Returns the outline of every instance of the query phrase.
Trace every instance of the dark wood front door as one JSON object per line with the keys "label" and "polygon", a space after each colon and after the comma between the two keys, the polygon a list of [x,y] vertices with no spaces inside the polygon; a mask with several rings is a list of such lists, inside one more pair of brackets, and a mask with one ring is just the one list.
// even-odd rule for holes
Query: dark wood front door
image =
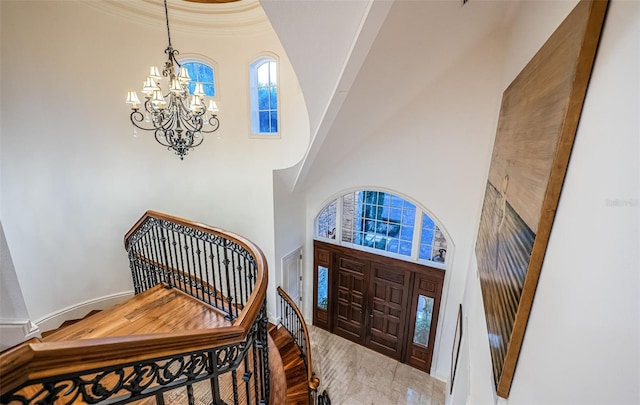
{"label": "dark wood front door", "polygon": [[365,346],[396,359],[401,359],[407,313],[406,309],[409,291],[410,272],[406,270],[402,271],[379,263],[372,262],[370,274],[370,299],[367,313],[369,318],[368,330],[365,336]]}
{"label": "dark wood front door", "polygon": [[345,338],[361,344],[365,344],[366,329],[366,319],[367,279],[369,267],[367,263],[354,257],[343,256],[338,258],[337,263],[337,276],[336,297],[334,321],[334,333]]}
{"label": "dark wood front door", "polygon": [[[314,296],[314,324],[340,336],[425,371],[429,373],[435,338],[440,299],[445,271],[429,267],[316,241],[315,245]],[[328,277],[321,276],[328,268]]]}

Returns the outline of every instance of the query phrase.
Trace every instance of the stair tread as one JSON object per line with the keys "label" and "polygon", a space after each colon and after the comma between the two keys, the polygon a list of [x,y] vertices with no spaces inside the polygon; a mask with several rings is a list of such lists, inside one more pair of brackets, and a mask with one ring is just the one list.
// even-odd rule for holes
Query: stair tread
{"label": "stair tread", "polygon": [[285,374],[287,387],[286,390],[286,405],[309,405],[309,396],[306,366],[303,359],[299,348],[295,343],[291,334],[285,327],[269,329],[269,332],[277,348],[281,358]]}

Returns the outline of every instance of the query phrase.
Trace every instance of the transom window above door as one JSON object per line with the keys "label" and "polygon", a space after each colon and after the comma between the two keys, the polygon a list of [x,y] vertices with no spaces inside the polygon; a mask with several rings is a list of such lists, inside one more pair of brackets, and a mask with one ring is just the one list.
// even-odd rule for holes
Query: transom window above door
{"label": "transom window above door", "polygon": [[367,190],[359,190],[342,195],[328,204],[317,214],[315,222],[315,239],[327,241],[350,247],[374,251],[379,254],[412,261],[423,262],[442,267],[446,260],[447,240],[432,218],[415,204],[401,197],[385,191]]}

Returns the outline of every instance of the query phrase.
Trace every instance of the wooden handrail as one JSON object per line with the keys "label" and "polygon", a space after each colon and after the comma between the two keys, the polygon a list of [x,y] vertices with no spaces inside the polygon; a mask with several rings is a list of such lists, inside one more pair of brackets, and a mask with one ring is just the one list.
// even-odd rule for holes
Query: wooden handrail
{"label": "wooden handrail", "polygon": [[268,280],[266,259],[260,248],[252,242],[236,234],[153,211],[148,211],[125,236],[125,247],[128,247],[129,238],[148,216],[168,220],[231,240],[240,245],[252,254],[256,262],[256,280],[254,288],[245,306],[231,326],[184,332],[178,331],[164,334],[140,335],[74,340],[58,342],[42,342],[36,337],[0,354],[0,373],[2,380],[0,387],[0,394],[4,394],[31,380],[103,368],[138,361],[148,360],[217,347],[236,344],[244,341],[258,317],[265,299]]}
{"label": "wooden handrail", "polygon": [[308,328],[300,310],[291,298],[281,287],[277,287],[277,291],[284,300],[292,307],[300,321],[302,325],[305,337],[306,348],[307,356],[307,377],[309,388],[312,390],[316,390],[319,385],[319,379],[313,375],[312,359],[311,350],[311,346]]}

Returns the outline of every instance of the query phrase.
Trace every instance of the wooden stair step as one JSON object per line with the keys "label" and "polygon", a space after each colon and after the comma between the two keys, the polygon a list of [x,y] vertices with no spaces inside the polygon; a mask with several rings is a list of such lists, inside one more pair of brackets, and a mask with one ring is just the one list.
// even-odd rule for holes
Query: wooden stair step
{"label": "wooden stair step", "polygon": [[44,338],[53,334],[64,328],[74,324],[80,321],[90,317],[96,314],[101,312],[101,310],[92,310],[82,318],[76,319],[67,320],[62,323],[58,328],[47,331],[41,333],[42,338]]}
{"label": "wooden stair step", "polygon": [[309,405],[309,396],[307,376],[307,370],[299,348],[295,343],[292,336],[286,328],[271,328],[269,332],[277,348],[280,355],[285,373],[287,386],[286,393],[286,405]]}

